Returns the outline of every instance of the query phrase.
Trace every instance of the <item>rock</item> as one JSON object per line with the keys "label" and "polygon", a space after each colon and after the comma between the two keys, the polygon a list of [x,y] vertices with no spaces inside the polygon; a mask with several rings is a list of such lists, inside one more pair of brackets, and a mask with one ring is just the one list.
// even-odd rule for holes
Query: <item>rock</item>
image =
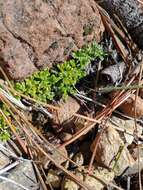
{"label": "rock", "polygon": [[[79,190],[79,188],[80,188],[78,184],[77,184],[69,178],[67,177],[66,176],[63,180],[61,187],[61,190]],[[78,177],[79,180],[83,180],[83,175],[79,172],[74,173],[76,172],[73,173]]]}
{"label": "rock", "polygon": [[53,188],[60,188],[61,182],[61,178],[62,180],[61,176],[60,176],[56,173],[57,172],[51,169],[48,171],[48,174],[46,180],[46,184],[51,184]]}
{"label": "rock", "polygon": [[78,190],[79,189],[79,185],[75,183],[75,182],[68,178],[65,178],[64,182],[62,184],[62,188],[60,189],[65,190]]}
{"label": "rock", "polygon": [[[97,149],[95,157],[95,160],[100,163],[112,169],[113,169],[117,176],[121,174],[126,168],[133,165],[134,164],[134,160],[130,154],[123,141],[120,137],[118,132],[110,126],[108,126],[105,130],[101,137],[100,141],[98,143]],[[97,137],[93,142],[91,146],[91,150],[93,153],[94,149],[94,148],[97,142]]]}
{"label": "rock", "polygon": [[11,78],[18,79],[24,78],[29,75],[33,72],[37,70],[35,66],[29,56],[27,51],[23,48],[22,43],[11,34],[7,29],[2,22],[1,18],[0,20],[0,64],[6,72]]}
{"label": "rock", "polygon": [[[91,121],[86,121],[88,120],[78,117],[74,120],[75,130],[75,132],[77,132],[81,130],[82,130],[82,128],[89,126],[91,123]],[[79,140],[83,140],[86,134],[83,134],[79,139]],[[87,117],[91,117],[91,115],[87,115]]]}
{"label": "rock", "polygon": [[87,185],[89,185],[92,189],[96,190],[100,190],[103,189],[104,185],[100,179],[106,182],[107,183],[111,182],[114,178],[114,172],[108,170],[104,168],[98,167],[95,166],[93,173],[93,176],[88,176],[90,175],[85,176],[84,181]]}
{"label": "rock", "polygon": [[103,0],[102,2],[101,0],[101,5],[107,10],[110,15],[111,15],[112,19],[115,18],[114,15],[117,15],[121,21],[126,27],[128,31],[134,40],[138,45],[141,48],[143,48],[143,14],[143,9],[139,4],[137,0]]}
{"label": "rock", "polygon": [[[140,189],[139,183],[139,179],[138,170],[139,172],[138,163],[138,159],[133,166],[128,168],[123,174],[120,178],[120,184],[122,188],[127,189],[128,186],[130,186],[130,190],[139,189]],[[140,165],[141,179],[141,183],[142,181],[143,182],[143,161],[143,156],[140,160]],[[130,179],[130,184],[129,182]],[[143,183],[142,186],[143,188]]]}
{"label": "rock", "polygon": [[95,3],[94,0],[87,1],[81,0],[75,2],[74,0],[66,1],[67,0],[51,1],[37,0],[33,1],[25,0],[27,1],[10,0],[4,1],[0,0],[0,58],[0,62],[8,73],[12,79],[22,79],[29,75],[38,69],[42,68],[46,66],[50,67],[56,63],[63,62],[69,55],[72,51],[82,47],[85,43],[90,42],[94,39],[96,39],[96,41],[100,41],[104,28],[102,23],[101,18]]}
{"label": "rock", "polygon": [[10,163],[10,159],[2,152],[0,150],[0,171],[2,169]]}
{"label": "rock", "polygon": [[[28,189],[31,189],[31,187],[35,186],[35,189],[37,186],[37,188],[39,187],[33,167],[30,161],[25,161],[21,163],[9,172],[8,173],[6,177],[9,179],[14,181],[17,182],[17,183],[22,185]],[[0,189],[3,190],[21,190],[22,188],[15,185],[11,183],[4,180],[3,180],[1,181],[0,182]]]}
{"label": "rock", "polygon": [[62,100],[61,101],[59,104],[60,108],[56,113],[57,117],[57,122],[59,122],[61,124],[67,121],[68,120],[79,110],[80,106],[78,102],[73,98],[69,96],[65,102]]}
{"label": "rock", "polygon": [[[82,153],[80,152],[79,152],[73,157],[73,161],[80,166],[82,166],[84,163],[84,158]],[[74,163],[73,166],[75,166]]]}
{"label": "rock", "polygon": [[63,142],[65,142],[72,138],[72,135],[70,133],[62,132],[61,133],[59,137]]}
{"label": "rock", "polygon": [[[118,117],[114,116],[112,116],[111,120],[110,120],[106,123],[108,124],[114,128],[114,126],[116,127],[117,125],[120,129],[124,129],[122,130],[127,131],[131,133],[132,134],[134,134],[135,127],[135,123],[134,120],[128,119],[122,119]],[[133,142],[134,138],[134,136],[127,133],[125,133],[118,131],[123,141],[129,145]],[[137,126],[138,134],[140,134],[141,136],[142,132],[142,128],[138,123]]]}
{"label": "rock", "polygon": [[77,132],[81,130],[81,129],[87,125],[87,123],[86,119],[80,118],[77,117],[74,122],[75,128],[76,133]]}
{"label": "rock", "polygon": [[[51,150],[51,156],[50,154],[51,158],[52,158],[59,164],[61,164],[67,160],[66,158],[68,155],[67,151],[65,147],[61,147],[63,148],[58,148],[55,150]],[[47,157],[44,156],[42,159],[43,161],[42,162],[44,166],[45,169],[49,168],[48,167],[48,165],[50,162],[49,158],[48,160]]]}
{"label": "rock", "polygon": [[[107,183],[111,182],[113,180],[114,176],[114,172],[111,172],[106,169],[99,167],[94,166],[93,174],[94,175],[90,176],[78,171],[78,170],[75,171],[75,175],[81,180],[83,180],[84,183],[92,189],[97,190],[101,190],[104,186],[104,185],[100,180],[100,179],[106,182]],[[62,186],[62,190],[76,190],[80,189],[78,185],[73,181],[70,179],[66,177],[63,181]],[[87,165],[87,167],[85,166],[86,170],[88,167]]]}
{"label": "rock", "polygon": [[[129,98],[119,107],[123,113],[131,117],[134,117],[135,107],[135,95],[133,94],[131,94]],[[143,116],[143,99],[138,96],[136,102],[136,117],[139,118]]]}

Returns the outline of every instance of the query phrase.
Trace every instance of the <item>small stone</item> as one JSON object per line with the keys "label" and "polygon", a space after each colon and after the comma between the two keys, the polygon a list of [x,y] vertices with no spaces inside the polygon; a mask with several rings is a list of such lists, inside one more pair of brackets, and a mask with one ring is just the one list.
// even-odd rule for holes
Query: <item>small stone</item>
{"label": "small stone", "polygon": [[[80,180],[84,182],[82,183],[84,183],[90,188],[96,190],[101,190],[104,186],[104,184],[99,180],[102,180],[107,183],[111,182],[113,180],[114,176],[114,172],[108,170],[100,167],[94,166],[93,174],[94,175],[90,176],[81,172],[77,169],[75,170],[75,174],[78,178]],[[78,190],[80,189],[79,185],[75,183],[75,182],[70,179],[66,177],[65,177],[62,184],[62,190]],[[83,167],[86,169],[89,167],[87,166]]]}
{"label": "small stone", "polygon": [[123,141],[120,137],[118,132],[113,128],[110,126],[108,126],[105,130],[101,137],[99,143],[96,138],[91,146],[91,150],[93,153],[95,145],[98,143],[97,147],[96,155],[95,156],[95,160],[101,164],[102,164],[112,169],[113,169],[117,176],[122,174],[123,171],[128,167],[133,165],[135,161],[134,160],[133,158],[126,147]]}
{"label": "small stone", "polygon": [[[79,190],[80,186],[79,188],[79,185],[69,178],[67,177],[66,176],[63,180],[61,188],[61,190]],[[83,180],[83,175],[79,172],[77,172],[76,175],[77,176],[79,180]]]}
{"label": "small stone", "polygon": [[143,157],[141,158],[140,159],[140,168],[139,167],[138,168],[139,164],[137,159],[135,163],[132,167],[129,167],[123,174],[120,179],[120,183],[122,187],[122,188],[126,189],[126,188],[128,185],[129,178],[131,179],[130,182],[130,190],[134,190],[138,189],[136,190],[140,189],[139,178],[139,168],[140,170],[141,176],[141,182],[143,182]]}
{"label": "small stone", "polygon": [[[8,173],[6,177],[11,180],[15,181],[17,183],[22,185],[26,188],[28,189],[32,189],[32,187],[35,187],[35,189],[42,189],[39,187],[39,183],[37,181],[34,169],[33,170],[33,166],[31,162],[32,161],[26,161],[22,162],[17,166],[13,169],[11,169]],[[10,182],[3,180],[1,181],[0,182],[0,190],[22,190],[22,188]]]}
{"label": "small stone", "polygon": [[86,126],[87,122],[85,119],[81,118],[76,118],[74,122],[75,126],[75,131],[77,132],[82,129],[82,128]]}
{"label": "small stone", "polygon": [[58,121],[61,125],[62,124],[68,120],[70,120],[73,115],[79,110],[80,106],[80,104],[73,98],[69,96],[65,102],[61,100],[60,104],[59,102],[60,109],[56,112],[57,118],[57,123]]}
{"label": "small stone", "polygon": [[[80,152],[79,152],[74,156],[73,160],[77,165],[82,166],[84,162],[84,158],[82,153]],[[74,163],[73,165],[75,166]]]}
{"label": "small stone", "polygon": [[78,190],[79,189],[79,185],[75,183],[75,182],[68,178],[65,178],[65,179],[62,185],[62,190]]}
{"label": "small stone", "polygon": [[[128,119],[124,119],[114,116],[113,116],[110,121],[107,122],[107,124],[108,124],[114,128],[115,125],[115,127],[117,126],[124,130],[124,131],[128,131],[129,133],[134,134],[135,126],[134,120]],[[123,141],[129,145],[133,142],[134,138],[134,136],[127,133],[124,133],[119,131],[119,133]],[[141,136],[142,132],[142,127],[138,124],[137,123],[137,128],[138,134],[140,134]]]}
{"label": "small stone", "polygon": [[121,80],[126,68],[126,64],[124,62],[120,62],[119,64],[110,65],[102,70],[101,72],[102,80],[107,83],[108,80],[108,83],[116,84],[117,83]]}
{"label": "small stone", "polygon": [[48,174],[46,180],[46,184],[51,184],[53,188],[60,188],[61,180],[62,179],[61,176],[58,175],[57,172],[51,169],[48,171]]}
{"label": "small stone", "polygon": [[[50,156],[51,156],[52,159],[56,160],[57,163],[60,164],[64,163],[67,159],[66,158],[68,155],[67,151],[65,147],[63,147],[52,151]],[[48,157],[44,157],[43,160],[44,168],[47,169],[48,167],[48,165],[50,161],[50,160],[46,158]]]}
{"label": "small stone", "polygon": [[0,151],[0,171],[2,169],[10,163],[10,159]]}
{"label": "small stone", "polygon": [[72,138],[72,135],[70,133],[62,132],[59,137],[63,142],[65,142]]}
{"label": "small stone", "polygon": [[[138,173],[139,169],[138,168],[138,159],[133,166],[128,168],[123,175],[123,176],[127,176]],[[140,173],[143,169],[143,158],[141,158],[140,161]]]}
{"label": "small stone", "polygon": [[8,85],[7,83],[8,82],[2,79],[0,79],[0,84],[5,85],[5,84]]}
{"label": "small stone", "polygon": [[110,171],[104,168],[100,167],[98,167],[94,166],[93,176],[91,176],[87,175],[84,179],[84,182],[90,187],[95,190],[99,190],[103,189],[104,185],[102,182],[102,181],[100,183],[100,179],[103,180],[103,182],[106,182],[107,184],[113,180],[114,179],[114,175],[115,175],[113,171]]}
{"label": "small stone", "polygon": [[[74,122],[75,128],[75,132],[77,132],[81,130],[83,128],[90,125],[91,122],[86,120],[87,119],[79,118],[77,117]],[[83,140],[84,139],[84,135],[82,135],[79,139],[79,140]]]}

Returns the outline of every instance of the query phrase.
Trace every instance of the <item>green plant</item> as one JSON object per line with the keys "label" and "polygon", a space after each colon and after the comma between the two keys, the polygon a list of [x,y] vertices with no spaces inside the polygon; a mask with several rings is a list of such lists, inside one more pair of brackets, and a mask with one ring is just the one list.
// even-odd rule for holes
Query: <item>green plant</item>
{"label": "green plant", "polygon": [[[5,141],[9,140],[10,136],[9,129],[8,131],[8,126],[5,120],[1,114],[0,116],[0,140]],[[9,117],[10,114],[7,110],[3,103],[0,103],[0,107],[3,111],[6,116]]]}
{"label": "green plant", "polygon": [[86,46],[78,51],[73,53],[73,58],[79,61],[82,68],[83,65],[83,67],[88,64],[92,61],[96,59],[97,58],[101,60],[103,60],[106,54],[104,52],[101,46],[95,42],[91,43],[90,45]]}
{"label": "green plant", "polygon": [[45,69],[45,70],[37,72],[27,79],[26,78],[23,82],[19,82],[15,84],[15,89],[23,93],[41,101],[45,102],[49,100],[52,100],[57,97],[61,99],[61,97],[65,99],[68,95],[69,93],[71,94],[75,94],[76,90],[75,86],[78,81],[82,78],[86,76],[86,69],[87,67],[93,60],[98,59],[103,60],[105,55],[100,45],[99,45],[95,42],[93,42],[93,43],[84,47],[76,52],[75,51],[72,55],[72,59],[61,64],[56,65],[52,70]]}
{"label": "green plant", "polygon": [[4,116],[0,116],[0,140],[5,141],[9,140],[10,136],[10,134],[8,130],[8,127],[3,117]]}
{"label": "green plant", "polygon": [[30,96],[41,101],[46,102],[48,100],[52,100],[54,96],[54,92],[53,94],[52,89],[51,76],[48,69],[45,69],[45,70],[38,72],[34,74],[30,77],[26,79],[22,82],[19,82],[15,84],[15,89],[22,92],[22,93]]}
{"label": "green plant", "polygon": [[54,85],[53,88],[56,96],[57,95],[59,97],[63,97],[65,99],[68,95],[69,93],[72,94],[76,93],[75,85],[80,79],[86,75],[85,71],[80,68],[79,68],[78,64],[75,60],[71,60],[69,61],[62,63],[64,64],[57,65],[57,69],[56,67],[57,72],[55,76],[54,74],[53,77],[57,80]]}

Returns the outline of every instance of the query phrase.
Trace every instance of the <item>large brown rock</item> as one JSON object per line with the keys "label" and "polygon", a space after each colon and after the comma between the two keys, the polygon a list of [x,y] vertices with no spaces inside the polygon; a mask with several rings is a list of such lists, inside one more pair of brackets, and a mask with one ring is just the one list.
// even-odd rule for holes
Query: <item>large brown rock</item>
{"label": "large brown rock", "polygon": [[28,0],[22,1],[16,0],[0,0],[0,62],[5,69],[8,73],[11,78],[16,79],[20,79],[24,78],[32,73],[38,69],[42,68],[46,66],[50,67],[56,63],[63,62],[67,58],[71,51],[82,47],[84,44],[93,40],[99,41],[102,34],[104,30],[99,13],[95,4],[94,0],[87,1],[81,0],[76,1],[72,0],[66,1],[68,0]]}

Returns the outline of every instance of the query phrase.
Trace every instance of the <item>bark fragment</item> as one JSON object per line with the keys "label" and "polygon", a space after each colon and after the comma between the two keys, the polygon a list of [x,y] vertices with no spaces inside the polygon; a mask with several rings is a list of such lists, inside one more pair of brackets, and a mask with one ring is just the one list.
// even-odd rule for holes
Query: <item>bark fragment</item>
{"label": "bark fragment", "polygon": [[101,4],[107,11],[111,16],[113,18],[116,14],[123,23],[126,27],[128,31],[132,37],[135,42],[137,43],[140,48],[143,48],[143,9],[140,5],[137,0],[103,0]]}

